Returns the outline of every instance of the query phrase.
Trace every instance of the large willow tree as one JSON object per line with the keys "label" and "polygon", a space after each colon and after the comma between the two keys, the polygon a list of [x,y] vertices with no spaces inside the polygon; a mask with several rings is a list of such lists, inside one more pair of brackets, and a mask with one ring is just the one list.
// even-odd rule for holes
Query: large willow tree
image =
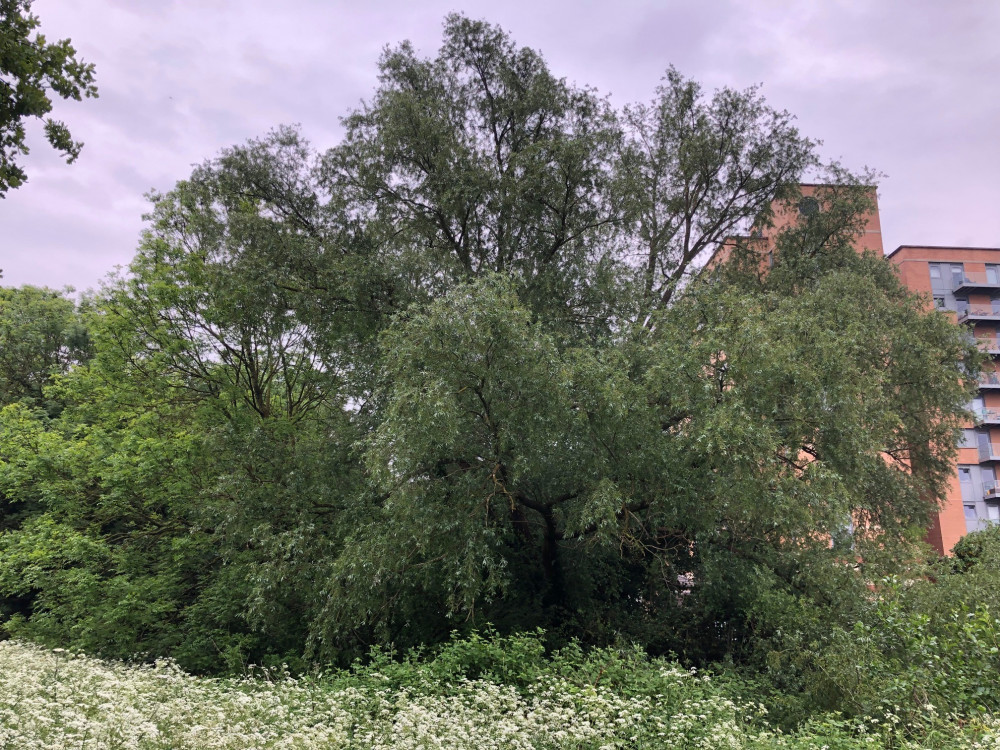
{"label": "large willow tree", "polygon": [[698,659],[748,655],[778,629],[846,618],[865,601],[868,583],[910,560],[946,477],[975,353],[956,327],[905,290],[886,261],[853,250],[871,190],[837,169],[819,210],[781,233],[769,275],[747,248],[710,273],[703,259],[727,238],[769,223],[774,203],[793,200],[805,172],[820,169],[814,147],[755,90],[706,93],[671,69],[650,103],[617,111],[593,90],[570,85],[496,27],[453,15],[437,56],[422,58],[406,43],[384,53],[375,95],[346,118],[342,143],[318,155],[290,128],[223,153],[155,201],[135,262],[95,299],[86,317],[95,354],[49,386],[65,407],[54,415],[12,403],[0,421],[0,490],[8,507],[28,507],[0,538],[0,591],[18,606],[6,630],[115,654],[168,653],[201,670],[272,659],[335,659],[377,642],[430,643],[464,627],[545,628],[554,636],[603,643],[622,636]]}

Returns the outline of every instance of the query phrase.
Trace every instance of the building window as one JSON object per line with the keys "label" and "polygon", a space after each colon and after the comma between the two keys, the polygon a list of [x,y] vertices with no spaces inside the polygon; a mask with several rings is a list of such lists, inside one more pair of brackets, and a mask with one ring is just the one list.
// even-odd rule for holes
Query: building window
{"label": "building window", "polygon": [[964,507],[964,512],[967,532],[978,530],[978,517],[975,505],[965,504]]}
{"label": "building window", "polygon": [[945,309],[946,305],[944,296],[935,296],[933,297],[935,307],[941,309]]}
{"label": "building window", "polygon": [[969,312],[970,307],[969,302],[967,298],[956,298],[956,309],[959,316],[965,313]]}
{"label": "building window", "polygon": [[1000,266],[987,264],[986,267],[986,279],[988,284],[1000,284]]}
{"label": "building window", "polygon": [[928,263],[929,268],[930,278],[935,279],[941,279],[941,271],[940,264],[936,263]]}
{"label": "building window", "polygon": [[982,480],[985,488],[992,486],[996,480],[994,467],[990,466],[981,466],[980,468]]}
{"label": "building window", "polygon": [[952,289],[956,289],[964,283],[965,277],[963,266],[958,264],[953,264],[950,266],[951,284]]}

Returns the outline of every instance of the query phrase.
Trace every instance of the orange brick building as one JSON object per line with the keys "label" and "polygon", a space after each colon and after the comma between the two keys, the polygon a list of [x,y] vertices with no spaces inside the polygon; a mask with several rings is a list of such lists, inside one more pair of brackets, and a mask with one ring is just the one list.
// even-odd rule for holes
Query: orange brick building
{"label": "orange brick building", "polygon": [[[995,356],[1000,355],[998,332],[1000,328],[1000,248],[904,246],[899,247],[886,257],[899,267],[902,280],[910,289],[925,294],[937,307],[953,312],[957,324],[968,326],[984,351]],[[992,523],[1000,523],[1000,490],[997,483],[997,468],[1000,463],[1000,382],[995,361],[984,367],[978,394],[970,406],[976,421],[964,429],[955,471],[941,510],[929,531],[928,540],[939,552],[947,553],[964,534]]]}
{"label": "orange brick building", "polygon": [[[947,554],[964,534],[1000,521],[1000,368],[1000,248],[940,247],[903,245],[887,255],[887,259],[898,266],[901,279],[907,287],[926,296],[929,304],[953,313],[957,324],[968,326],[984,351],[995,357],[983,370],[978,394],[969,407],[976,420],[964,429],[954,473],[940,510],[928,531],[927,541],[941,554]],[[797,206],[776,209],[773,229],[755,232],[750,241],[759,243],[763,265],[770,265],[774,248],[773,237],[783,228],[798,220],[798,214],[820,209],[814,195],[823,189],[820,185],[802,184],[802,197]],[[859,238],[858,249],[884,255],[876,196],[873,191],[874,210],[867,218],[863,235]],[[730,248],[723,244],[709,262],[709,266],[724,261]]]}

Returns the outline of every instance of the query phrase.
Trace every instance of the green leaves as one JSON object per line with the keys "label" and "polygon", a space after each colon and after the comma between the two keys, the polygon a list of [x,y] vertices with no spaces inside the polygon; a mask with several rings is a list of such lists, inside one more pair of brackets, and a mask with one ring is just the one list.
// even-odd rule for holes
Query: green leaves
{"label": "green leaves", "polygon": [[380,256],[413,285],[410,294],[435,296],[450,285],[489,273],[502,273],[521,281],[523,298],[532,309],[548,309],[547,319],[593,315],[603,301],[588,292],[596,282],[592,260],[605,254],[604,242],[621,212],[608,200],[609,166],[618,137],[615,120],[607,105],[588,90],[574,88],[553,76],[537,52],[518,48],[498,27],[452,15],[446,21],[444,45],[435,59],[419,59],[407,43],[387,52],[380,63],[382,83],[371,102],[344,120],[348,130],[344,143],[324,156],[323,184],[365,217],[365,230],[377,244]]}
{"label": "green leaves", "polygon": [[73,302],[54,291],[25,285],[19,288],[0,288],[0,404],[7,404],[23,399],[38,405],[43,404],[43,389],[50,381],[51,377],[87,360],[91,355],[91,346],[87,332]]}
{"label": "green leaves", "polygon": [[31,0],[0,0],[0,199],[11,188],[17,188],[27,180],[26,174],[18,163],[19,156],[27,153],[24,122],[26,118],[43,118],[45,135],[52,147],[66,155],[69,164],[78,157],[83,144],[74,140],[64,123],[45,117],[52,109],[50,91],[66,100],[97,97],[93,65],[79,61],[69,39],[49,43],[44,36],[35,32],[39,24],[38,18],[31,14]]}
{"label": "green leaves", "polygon": [[774,203],[794,194],[803,173],[816,165],[815,143],[799,135],[788,113],[769,108],[756,87],[741,91],[721,89],[707,99],[699,83],[685,78],[672,66],[666,73],[652,103],[627,106],[621,115],[626,135],[616,167],[617,198],[627,209],[629,225],[624,238],[635,254],[637,291],[641,294],[640,317],[667,306],[678,289],[697,272],[706,252],[768,220]]}

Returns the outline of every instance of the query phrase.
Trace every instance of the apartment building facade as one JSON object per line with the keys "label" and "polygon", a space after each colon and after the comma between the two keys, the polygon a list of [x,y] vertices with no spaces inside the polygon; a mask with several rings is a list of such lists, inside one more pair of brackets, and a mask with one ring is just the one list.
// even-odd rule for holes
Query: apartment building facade
{"label": "apartment building facade", "polygon": [[[951,247],[903,245],[887,255],[887,260],[897,265],[902,280],[908,288],[926,296],[928,304],[950,312],[958,325],[966,326],[981,348],[992,357],[981,376],[977,395],[969,407],[975,420],[965,426],[952,478],[941,506],[928,531],[927,541],[941,554],[948,554],[959,539],[967,533],[1000,522],[1000,359],[1000,248]],[[776,207],[773,226],[766,234],[758,232],[750,239],[760,250],[764,268],[772,262],[774,249],[773,237],[785,227],[799,219],[799,214],[819,210],[818,194],[824,190],[824,185],[801,185],[802,198],[796,206]],[[857,243],[858,251],[870,251],[884,255],[876,193],[872,189],[873,210],[866,218],[863,232]],[[723,245],[708,263],[713,265],[724,261],[731,249]]]}
{"label": "apartment building facade", "polygon": [[969,407],[975,421],[965,427],[953,476],[941,509],[928,532],[928,540],[939,552],[947,553],[964,534],[1000,522],[1000,487],[997,483],[1000,464],[1000,373],[996,370],[1000,355],[1000,248],[908,246],[903,245],[889,254],[887,258],[898,266],[902,280],[911,289],[925,295],[936,307],[950,312],[958,325],[966,326],[990,359],[980,377],[978,393]]}

